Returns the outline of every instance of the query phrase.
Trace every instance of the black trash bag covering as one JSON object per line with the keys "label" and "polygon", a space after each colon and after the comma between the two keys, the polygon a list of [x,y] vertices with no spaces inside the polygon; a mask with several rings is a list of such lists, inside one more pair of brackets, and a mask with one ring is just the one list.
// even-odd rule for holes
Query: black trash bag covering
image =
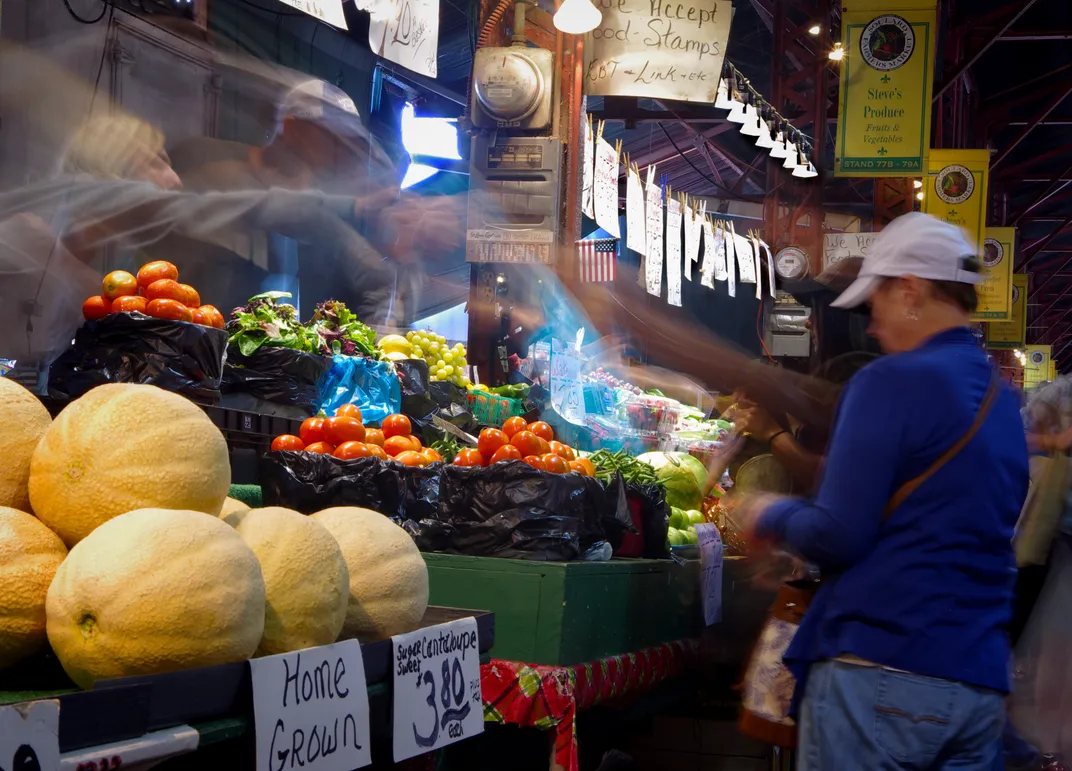
{"label": "black trash bag covering", "polygon": [[51,365],[48,386],[50,395],[62,399],[76,399],[97,385],[108,383],[152,384],[199,401],[214,402],[219,399],[228,335],[222,330],[185,322],[153,318],[139,313],[119,313],[94,321],[87,321],[76,333],[74,343]]}
{"label": "black trash bag covering", "polygon": [[400,524],[407,519],[421,519],[436,516],[439,493],[439,473],[437,467],[417,468],[375,458],[341,460],[329,455],[288,451],[275,451],[262,456],[260,471],[264,506],[282,506],[307,514],[337,506],[357,506],[378,511]]}
{"label": "black trash bag covering", "polygon": [[538,560],[568,561],[578,559],[594,544],[600,541],[619,542],[622,534],[631,529],[622,485],[603,486],[597,479],[576,475],[541,472],[520,461],[497,464],[489,468],[441,467],[440,474],[438,516],[434,519],[422,519],[405,523],[422,551],[441,551],[474,556],[490,556]]}
{"label": "black trash bag covering", "polygon": [[469,409],[467,391],[451,382],[431,381],[427,364],[421,360],[404,360],[395,364],[401,385],[401,412],[409,417],[415,433],[426,447],[444,438],[445,432],[433,424],[432,416],[439,418],[474,436],[479,433],[481,426]]}
{"label": "black trash bag covering", "polygon": [[321,400],[319,382],[332,363],[331,357],[319,355],[279,347],[262,347],[249,356],[243,355],[237,346],[228,346],[221,389],[224,394],[246,394],[267,402],[302,407],[310,416],[316,413]]}
{"label": "black trash bag covering", "polygon": [[649,559],[665,558],[669,556],[667,539],[671,509],[667,501],[665,488],[659,485],[647,485],[629,484],[626,489],[627,497],[640,502],[642,530],[644,540],[643,557]]}
{"label": "black trash bag covering", "polygon": [[431,380],[428,366],[425,361],[418,359],[407,359],[395,363],[395,369],[400,381],[401,391],[401,413],[413,418],[422,418],[432,413],[436,408],[436,404],[430,393]]}

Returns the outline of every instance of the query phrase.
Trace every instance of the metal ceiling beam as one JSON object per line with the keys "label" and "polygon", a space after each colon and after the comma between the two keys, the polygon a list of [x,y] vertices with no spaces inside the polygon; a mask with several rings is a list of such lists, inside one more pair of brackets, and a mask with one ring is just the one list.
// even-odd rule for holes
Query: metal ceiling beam
{"label": "metal ceiling beam", "polygon": [[1056,41],[1072,40],[1072,30],[1064,30],[1044,31],[1040,30],[1026,31],[1015,30],[1007,33],[999,38],[997,42],[1023,42]]}
{"label": "metal ceiling beam", "polygon": [[1026,160],[1009,167],[1005,171],[1001,173],[1002,178],[1013,177],[1018,173],[1023,173],[1038,165],[1066,155],[1072,152],[1072,143],[1050,150],[1043,154]]}
{"label": "metal ceiling beam", "polygon": [[[632,157],[631,161],[641,168],[662,163],[668,160],[697,151],[695,146],[683,148],[680,154],[672,147],[667,144],[662,144],[657,151],[650,152],[646,155]],[[717,126],[702,132],[705,137],[709,138],[728,131],[732,128],[736,128],[736,124]],[[620,176],[624,177],[627,172],[627,168],[623,166],[620,171]]]}
{"label": "metal ceiling beam", "polygon": [[1026,127],[1014,141],[1010,143],[990,165],[991,174],[1027,136],[1043,121],[1070,95],[1072,95],[1072,85],[1068,85],[1066,89],[1044,109],[1039,114],[1033,122]]}
{"label": "metal ceiling beam", "polygon": [[1072,182],[1072,180],[1065,181],[1060,178],[1072,172],[1072,163],[1042,194],[1012,221],[1012,226],[1016,226],[1024,216],[1030,213],[1055,195],[1060,192]]}
{"label": "metal ceiling beam", "polygon": [[[1072,229],[1072,216],[1069,216],[1060,226],[1047,236],[1036,241],[1024,248],[1024,258],[1014,272],[1020,273],[1036,255],[1042,252],[1049,243],[1059,236]],[[1059,273],[1072,262],[1072,258],[1069,258],[1064,264],[1054,272]],[[1036,295],[1041,288],[1041,286],[1029,294],[1028,299]]]}
{"label": "metal ceiling beam", "polygon": [[1016,9],[1011,17],[1000,29],[996,35],[991,37],[971,56],[960,65],[937,92],[932,96],[932,103],[937,103],[940,97],[960,79],[989,49],[999,39],[1010,29],[1015,22],[1035,4],[1038,0],[1023,0],[1015,5]]}

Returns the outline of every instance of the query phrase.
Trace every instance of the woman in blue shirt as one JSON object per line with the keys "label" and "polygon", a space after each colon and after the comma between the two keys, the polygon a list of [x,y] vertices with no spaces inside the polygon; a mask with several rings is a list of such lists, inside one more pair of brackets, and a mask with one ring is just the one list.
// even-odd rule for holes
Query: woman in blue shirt
{"label": "woman in blue shirt", "polygon": [[1011,538],[1028,486],[1028,455],[1016,396],[1001,386],[975,437],[886,517],[883,510],[899,488],[922,474],[969,432],[993,382],[993,370],[968,326],[977,302],[978,262],[960,229],[918,212],[895,220],[877,237],[856,281],[835,303],[839,308],[871,303],[871,332],[888,354],[854,376],[841,397],[822,482],[814,500],[758,498],[742,515],[744,528],[757,544],[786,546],[822,569],[823,583],[784,659],[798,680],[801,771],[843,771],[847,769],[1000,769],[1004,695],[1008,690],[1009,645],[1007,632],[1016,573]]}

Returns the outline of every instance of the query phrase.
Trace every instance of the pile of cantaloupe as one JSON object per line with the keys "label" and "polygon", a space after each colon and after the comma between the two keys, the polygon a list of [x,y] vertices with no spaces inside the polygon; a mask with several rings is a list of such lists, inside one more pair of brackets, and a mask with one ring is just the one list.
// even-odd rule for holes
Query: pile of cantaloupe
{"label": "pile of cantaloupe", "polygon": [[0,377],[0,629],[0,670],[36,652],[47,641],[73,682],[87,688],[100,679],[151,674],[232,662],[350,639],[376,640],[418,628],[428,603],[428,577],[425,562],[408,534],[380,513],[358,508],[334,508],[309,516],[283,508],[250,509],[226,496],[230,485],[229,457],[223,436],[201,409],[181,397],[148,385],[101,385],[66,407],[54,421],[31,393]]}

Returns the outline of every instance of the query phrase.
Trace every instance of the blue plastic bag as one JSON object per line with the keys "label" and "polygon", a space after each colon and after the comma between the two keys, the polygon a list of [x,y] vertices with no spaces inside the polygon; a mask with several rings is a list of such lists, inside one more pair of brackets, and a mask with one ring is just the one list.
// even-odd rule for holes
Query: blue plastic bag
{"label": "blue plastic bag", "polygon": [[365,424],[379,424],[387,416],[401,411],[401,386],[393,364],[358,356],[334,355],[331,368],[326,372],[321,385],[321,401],[319,409],[329,416],[333,416],[338,408],[346,404],[353,404],[360,408]]}

